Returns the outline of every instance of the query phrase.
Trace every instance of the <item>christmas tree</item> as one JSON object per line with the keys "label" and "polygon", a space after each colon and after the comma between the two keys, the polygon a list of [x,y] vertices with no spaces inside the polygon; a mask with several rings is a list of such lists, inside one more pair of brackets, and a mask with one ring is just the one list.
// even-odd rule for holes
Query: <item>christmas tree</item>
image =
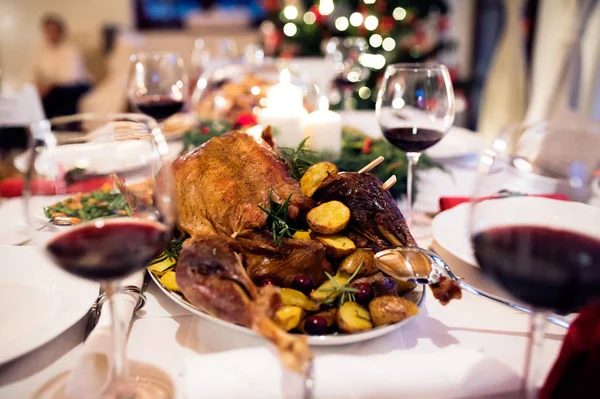
{"label": "christmas tree", "polygon": [[363,37],[369,42],[369,54],[380,55],[381,62],[370,66],[371,74],[361,87],[357,87],[354,93],[357,109],[374,108],[378,83],[386,64],[401,62],[421,62],[434,59],[439,53],[452,47],[452,43],[445,37],[448,27],[448,7],[445,0],[322,0],[318,1],[304,0],[265,0],[264,5],[268,17],[261,27],[265,49],[268,54],[283,56],[321,56],[322,41],[332,37]]}

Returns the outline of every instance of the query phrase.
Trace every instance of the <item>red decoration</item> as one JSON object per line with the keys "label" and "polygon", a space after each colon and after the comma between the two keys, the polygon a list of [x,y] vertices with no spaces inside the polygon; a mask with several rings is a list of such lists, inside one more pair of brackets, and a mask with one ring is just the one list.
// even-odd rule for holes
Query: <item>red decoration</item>
{"label": "red decoration", "polygon": [[380,25],[382,33],[387,34],[392,31],[395,25],[395,21],[392,17],[388,16],[384,16],[381,20]]}
{"label": "red decoration", "polygon": [[257,125],[258,122],[256,118],[257,117],[252,114],[242,114],[237,120],[235,124],[236,127],[240,128],[245,127],[249,127]]}
{"label": "red decoration", "polygon": [[366,138],[364,141],[362,151],[363,154],[370,154],[371,150],[372,143],[372,139],[370,138]]}
{"label": "red decoration", "polygon": [[316,4],[311,7],[310,7],[309,11],[313,12],[314,13],[316,18],[315,23],[319,25],[323,24],[325,22],[325,18],[319,11],[319,6]]}
{"label": "red decoration", "polygon": [[444,15],[443,15],[439,17],[437,23],[437,28],[440,32],[444,32],[448,30],[449,28],[449,20],[448,16]]}
{"label": "red decoration", "polygon": [[201,133],[207,135],[205,134],[209,134],[210,131],[208,127],[204,126],[202,127],[201,128]]}
{"label": "red decoration", "polygon": [[385,12],[387,8],[387,4],[385,0],[380,0],[375,3],[375,10],[381,13]]}

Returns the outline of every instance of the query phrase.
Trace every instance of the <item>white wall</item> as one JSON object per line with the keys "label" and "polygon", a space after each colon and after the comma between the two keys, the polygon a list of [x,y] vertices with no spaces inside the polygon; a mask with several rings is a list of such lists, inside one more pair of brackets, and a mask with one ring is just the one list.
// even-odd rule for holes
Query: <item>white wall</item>
{"label": "white wall", "polygon": [[101,31],[102,26],[107,23],[115,23],[130,27],[134,18],[130,0],[0,0],[0,66],[3,70],[3,81],[21,82],[28,77],[29,63],[39,45],[41,37],[39,20],[46,12],[55,12],[64,17],[68,25],[70,37],[81,46],[88,60],[95,60],[87,65],[94,75],[103,70],[103,65],[97,65],[102,42]]}

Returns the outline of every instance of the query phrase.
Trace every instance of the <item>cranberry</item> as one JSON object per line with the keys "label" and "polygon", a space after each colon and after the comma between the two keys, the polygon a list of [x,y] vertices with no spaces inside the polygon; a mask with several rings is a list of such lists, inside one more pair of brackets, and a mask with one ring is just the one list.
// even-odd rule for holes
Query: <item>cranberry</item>
{"label": "cranberry", "polygon": [[368,304],[374,297],[374,292],[372,288],[369,284],[365,283],[362,283],[355,287],[359,290],[358,291],[355,295],[356,301],[364,305]]}
{"label": "cranberry", "polygon": [[292,282],[292,288],[302,292],[306,295],[310,294],[313,288],[313,285],[311,279],[305,276],[299,275],[294,278]]}
{"label": "cranberry", "polygon": [[275,284],[274,280],[268,277],[266,277],[259,280],[257,285],[261,287],[268,285],[275,285]]}
{"label": "cranberry", "polygon": [[305,319],[304,325],[304,329],[308,334],[313,335],[322,335],[326,334],[327,330],[327,321],[323,317],[314,315],[316,316],[310,316]]}

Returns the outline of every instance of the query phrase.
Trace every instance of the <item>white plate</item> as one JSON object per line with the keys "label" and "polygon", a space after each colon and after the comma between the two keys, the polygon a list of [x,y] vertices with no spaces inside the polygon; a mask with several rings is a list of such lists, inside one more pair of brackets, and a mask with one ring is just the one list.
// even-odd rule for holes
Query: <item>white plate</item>
{"label": "white plate", "polygon": [[22,355],[48,342],[73,325],[86,314],[98,295],[98,284],[86,281],[70,275],[60,269],[46,257],[42,248],[30,246],[26,247],[2,246],[0,266],[0,318],[3,326],[0,330],[0,364]]}
{"label": "white plate", "polygon": [[483,147],[484,143],[484,138],[480,135],[467,129],[459,127],[452,127],[446,136],[437,144],[424,152],[433,159],[438,161],[447,160],[451,160],[465,157],[479,153]]}
{"label": "white plate", "polygon": [[[529,225],[546,227],[577,232],[600,238],[600,209],[586,204],[570,201],[564,201],[532,196],[518,196],[479,202],[475,209],[475,216],[485,213],[486,219],[480,219],[479,223],[480,229],[516,225]],[[436,215],[432,224],[433,238],[443,249],[463,261],[475,267],[479,267],[476,260],[471,246],[469,225],[471,208],[469,203],[464,203]]]}
{"label": "white plate", "polygon": [[[92,142],[81,144],[68,144],[48,149],[40,153],[35,163],[35,168],[38,173],[45,176],[54,176],[61,172],[67,171],[77,167],[86,169],[86,173],[100,175],[115,172],[115,164],[123,171],[135,169],[149,164],[151,160],[149,158],[151,152],[149,148],[150,141]],[[20,171],[25,173],[30,152],[29,150],[15,158],[14,165]],[[56,160],[60,160],[60,164],[56,164]]]}
{"label": "white plate", "polygon": [[438,214],[433,218],[432,227],[433,239],[445,250],[467,264],[478,267],[471,245],[469,233],[469,221],[470,203],[464,203]]}
{"label": "white plate", "polygon": [[[310,346],[331,346],[344,345],[369,340],[381,336],[397,329],[413,320],[418,315],[395,324],[378,327],[361,333],[351,334],[342,334],[318,336],[307,336],[307,341]],[[178,304],[196,315],[227,328],[247,334],[253,335],[257,335],[254,331],[248,328],[222,320],[203,312],[195,307],[182,296],[167,290],[160,282],[153,273],[150,273],[154,281],[161,290],[170,298]],[[426,292],[423,286],[419,286],[413,291],[403,297],[415,302],[420,309],[424,302]]]}

